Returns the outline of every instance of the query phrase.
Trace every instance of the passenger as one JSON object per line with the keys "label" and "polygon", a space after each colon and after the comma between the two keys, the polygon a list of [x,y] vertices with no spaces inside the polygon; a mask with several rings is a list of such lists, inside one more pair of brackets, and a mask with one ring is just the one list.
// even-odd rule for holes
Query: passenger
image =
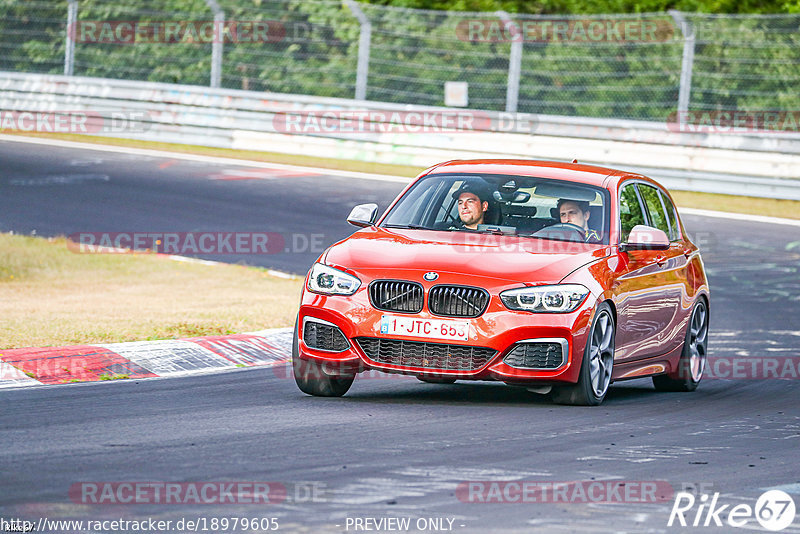
{"label": "passenger", "polygon": [[593,229],[589,228],[588,223],[591,213],[588,201],[581,201],[566,199],[560,198],[557,205],[561,223],[568,223],[580,227],[584,233],[584,238],[586,242],[600,242],[599,234]]}

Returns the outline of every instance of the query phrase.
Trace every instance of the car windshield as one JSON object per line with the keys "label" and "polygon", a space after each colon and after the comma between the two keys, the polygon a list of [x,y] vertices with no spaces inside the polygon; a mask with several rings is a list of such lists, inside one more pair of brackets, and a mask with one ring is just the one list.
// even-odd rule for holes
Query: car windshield
{"label": "car windshield", "polygon": [[527,236],[545,239],[608,244],[608,194],[604,189],[567,181],[515,175],[436,174],[421,178],[393,207],[380,225],[386,228],[406,228],[443,231],[478,232]]}

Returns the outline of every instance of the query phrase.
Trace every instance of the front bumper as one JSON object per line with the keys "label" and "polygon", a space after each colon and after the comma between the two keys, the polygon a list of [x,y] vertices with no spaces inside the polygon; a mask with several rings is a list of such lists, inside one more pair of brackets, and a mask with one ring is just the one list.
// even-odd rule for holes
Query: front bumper
{"label": "front bumper", "polygon": [[[397,315],[373,308],[363,287],[353,296],[325,296],[304,290],[298,320],[299,354],[301,358],[317,360],[333,373],[358,373],[370,369],[426,377],[444,377],[462,380],[492,380],[515,384],[546,384],[573,383],[577,381],[595,305],[591,294],[575,312],[561,314],[533,313],[509,310],[501,303],[497,293],[490,291],[491,299],[486,311],[477,318],[457,320],[470,322],[469,340],[465,341],[447,341],[414,336],[395,336],[381,333],[381,319],[383,315]],[[400,365],[376,361],[369,356],[360,343],[360,338],[398,340],[416,342],[441,343],[462,347],[478,347],[490,349],[495,352],[486,362],[473,369],[448,369],[422,365]],[[565,348],[563,362],[556,369],[535,369],[512,366],[502,360],[520,343],[543,340],[558,343]],[[307,345],[304,339],[304,326],[307,321],[324,323],[337,327],[347,340],[347,346],[343,351],[344,342],[337,345],[335,350],[320,350]],[[430,313],[426,306],[420,313],[403,315],[421,319],[448,319]]]}

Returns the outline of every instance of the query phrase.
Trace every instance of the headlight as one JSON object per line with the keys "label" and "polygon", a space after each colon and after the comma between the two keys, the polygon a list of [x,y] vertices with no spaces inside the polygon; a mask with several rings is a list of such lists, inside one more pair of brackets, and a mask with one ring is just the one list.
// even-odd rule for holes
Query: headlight
{"label": "headlight", "polygon": [[508,290],[501,293],[500,297],[505,306],[510,309],[535,312],[556,313],[570,312],[575,310],[584,300],[589,293],[587,288],[579,284],[547,285],[546,286],[530,287]]}
{"label": "headlight", "polygon": [[316,262],[312,267],[307,286],[309,290],[319,293],[333,295],[353,295],[361,285],[361,281],[354,276],[328,266]]}

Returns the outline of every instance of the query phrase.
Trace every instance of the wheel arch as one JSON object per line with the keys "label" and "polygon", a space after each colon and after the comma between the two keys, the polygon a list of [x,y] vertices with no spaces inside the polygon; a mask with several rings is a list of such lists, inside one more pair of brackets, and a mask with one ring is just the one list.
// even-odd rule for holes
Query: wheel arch
{"label": "wheel arch", "polygon": [[602,299],[598,303],[598,307],[603,303],[607,303],[611,310],[615,328],[618,327],[618,322],[617,309],[615,304],[613,300],[609,298]]}

